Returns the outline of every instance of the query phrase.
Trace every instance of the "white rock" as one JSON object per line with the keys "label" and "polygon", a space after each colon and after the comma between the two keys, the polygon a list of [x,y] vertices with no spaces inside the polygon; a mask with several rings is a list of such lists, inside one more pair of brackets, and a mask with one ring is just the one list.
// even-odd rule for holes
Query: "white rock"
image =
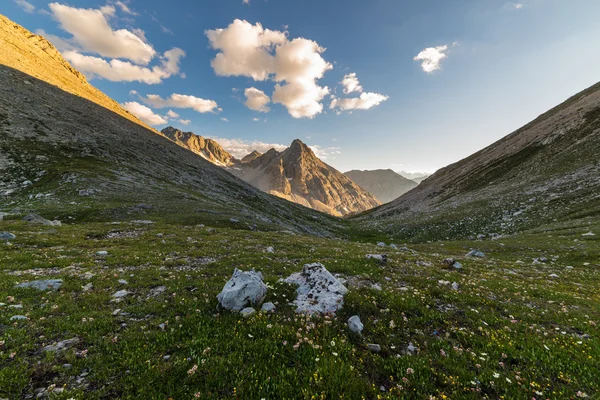
{"label": "white rock", "polygon": [[270,253],[274,253],[275,250],[274,247],[271,246],[266,248],[266,252]]}
{"label": "white rock", "polygon": [[459,286],[457,282],[453,282],[452,285],[452,289],[456,291],[460,290],[459,289]]}
{"label": "white rock", "polygon": [[46,347],[42,348],[42,352],[56,352],[64,350],[70,347],[72,347],[76,345],[80,342],[79,338],[73,338],[71,339],[65,340],[57,342],[52,345],[44,346]]}
{"label": "white rock", "polygon": [[471,257],[484,258],[485,256],[485,254],[479,250],[473,249],[468,254],[467,252],[466,257]]}
{"label": "white rock", "polygon": [[581,235],[583,236],[595,236],[595,235],[594,233],[590,231],[591,232],[588,232],[584,234]]}
{"label": "white rock", "polygon": [[87,284],[83,286],[82,285],[82,290],[85,292],[91,291],[93,289],[93,285],[91,282]]}
{"label": "white rock", "polygon": [[264,303],[261,308],[261,312],[274,312],[276,308],[274,304],[271,302],[266,302],[268,303]]}
{"label": "white rock", "polygon": [[245,308],[248,304],[255,305],[262,303],[267,293],[267,287],[263,282],[263,277],[261,273],[253,270],[245,272],[236,268],[231,279],[225,285],[222,291],[218,294],[217,298],[221,307],[227,310],[234,311],[240,311]]}
{"label": "white rock", "polygon": [[246,307],[240,311],[240,313],[244,318],[248,318],[256,314],[256,310],[254,308],[250,307]]}
{"label": "white rock", "polygon": [[376,246],[382,247],[386,247],[386,244],[384,242],[380,242],[376,244],[378,245]]}
{"label": "white rock", "polygon": [[549,277],[552,278],[559,278],[559,275],[558,275],[554,273],[552,274],[550,274]]}
{"label": "white rock", "polygon": [[332,314],[338,311],[343,305],[343,297],[349,290],[320,263],[305,264],[302,272],[293,274],[284,281],[288,283],[298,285],[296,292],[298,297],[293,301],[297,308],[296,312],[300,313],[313,314],[319,313],[324,314]]}
{"label": "white rock", "polygon": [[125,297],[132,293],[127,290],[120,290],[113,294],[112,297],[116,299],[120,299]]}
{"label": "white rock", "polygon": [[356,333],[361,334],[362,331],[364,327],[359,317],[360,316],[354,315],[356,316],[353,316],[347,321],[348,327],[352,332]]}
{"label": "white rock", "polygon": [[381,350],[381,346],[378,344],[367,344],[367,348],[372,352],[379,353]]}
{"label": "white rock", "polygon": [[119,283],[123,285],[127,285],[129,283],[124,279],[119,279],[118,282]]}
{"label": "white rock", "polygon": [[386,254],[367,254],[366,257],[368,259],[373,259],[378,261],[382,263],[386,263],[388,258]]}
{"label": "white rock", "polygon": [[21,315],[15,315],[10,318],[10,321],[21,320],[26,320],[29,319],[25,316]]}
{"label": "white rock", "polygon": [[[13,234],[9,232],[0,232],[0,240],[3,241],[8,241],[16,239],[16,236]],[[1,217],[0,220],[2,219]]]}
{"label": "white rock", "polygon": [[104,257],[108,255],[108,252],[106,251],[98,251],[97,250],[96,255],[100,257]]}

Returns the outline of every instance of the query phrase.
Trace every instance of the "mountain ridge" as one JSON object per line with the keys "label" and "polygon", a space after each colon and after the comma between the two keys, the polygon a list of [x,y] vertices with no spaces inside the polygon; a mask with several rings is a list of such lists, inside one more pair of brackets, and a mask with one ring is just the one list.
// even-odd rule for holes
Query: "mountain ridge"
{"label": "mountain ridge", "polygon": [[397,198],[416,187],[417,183],[404,177],[391,169],[378,169],[376,170],[353,170],[343,173],[347,176],[361,187],[374,196],[383,203],[387,203]]}

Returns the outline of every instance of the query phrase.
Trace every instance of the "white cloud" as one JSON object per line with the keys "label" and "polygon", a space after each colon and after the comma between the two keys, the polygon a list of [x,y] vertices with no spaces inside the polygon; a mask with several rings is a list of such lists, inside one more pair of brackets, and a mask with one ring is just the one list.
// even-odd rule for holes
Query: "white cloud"
{"label": "white cloud", "polygon": [[250,0],[242,0],[243,2],[243,4],[250,4]]}
{"label": "white cloud", "polygon": [[385,95],[374,93],[365,92],[360,95],[360,97],[352,98],[334,98],[330,105],[330,109],[338,108],[342,111],[367,110],[371,108],[380,104],[388,99],[389,97]]}
{"label": "white cloud", "polygon": [[143,102],[157,108],[164,108],[171,107],[173,108],[192,109],[200,113],[205,113],[219,111],[217,102],[211,100],[207,100],[193,96],[174,93],[169,98],[165,99],[158,95],[151,94],[142,99]]}
{"label": "white cloud", "polygon": [[256,111],[263,112],[269,112],[270,108],[267,106],[270,102],[270,97],[262,91],[253,87],[251,88],[247,88],[244,93],[247,99],[244,104],[249,108]]}
{"label": "white cloud", "polygon": [[327,160],[328,158],[335,159],[337,155],[341,154],[340,147],[322,147],[318,145],[311,145],[313,146],[309,146],[309,147],[318,158],[322,160]]}
{"label": "white cloud", "polygon": [[77,44],[72,40],[62,38],[52,34],[47,33],[44,29],[36,29],[35,33],[42,36],[49,41],[61,52],[69,50],[73,50],[78,51],[80,50]]}
{"label": "white cloud", "polygon": [[61,28],[73,35],[73,39],[81,47],[83,51],[98,54],[104,57],[126,59],[138,64],[147,65],[154,57],[156,52],[151,45],[145,42],[132,32],[125,29],[113,30],[107,19],[114,7],[106,6],[101,9],[90,9],[76,8],[56,3],[50,3],[49,7],[55,19],[59,21]]}
{"label": "white cloud", "polygon": [[514,8],[518,10],[522,9],[523,7],[524,9],[524,4],[519,3],[515,3],[517,4],[514,4]]}
{"label": "white cloud", "polygon": [[106,16],[110,17],[114,17],[116,13],[116,10],[114,6],[109,5],[105,5],[100,7],[100,12]]}
{"label": "white cloud", "polygon": [[238,159],[240,159],[249,154],[255,150],[261,153],[265,153],[272,148],[278,151],[282,151],[289,147],[281,144],[272,144],[259,141],[253,141],[251,142],[240,139],[228,139],[216,137],[209,137],[216,141],[228,152]]}
{"label": "white cloud", "polygon": [[167,116],[170,118],[178,118],[181,116],[175,112],[171,110],[170,109],[167,113]]}
{"label": "white cloud", "polygon": [[430,47],[425,49],[421,51],[418,55],[414,57],[414,61],[422,61],[421,65],[423,70],[427,73],[432,73],[437,70],[441,69],[441,61],[447,57],[448,45],[440,45],[442,46]]}
{"label": "white cloud", "polygon": [[191,122],[191,120],[181,119],[180,118],[179,122],[184,125],[189,125]]}
{"label": "white cloud", "polygon": [[115,82],[131,82],[135,81],[150,84],[157,84],[179,72],[179,65],[180,59],[186,54],[180,49],[175,48],[166,52],[162,58],[161,66],[144,67],[125,61],[114,59],[107,61],[99,57],[82,55],[78,52],[73,50],[63,51],[63,56],[77,69],[91,79],[98,77]]}
{"label": "white cloud", "polygon": [[34,6],[30,3],[24,0],[15,0],[15,3],[21,7],[25,12],[29,13],[33,13],[35,10],[35,6]]}
{"label": "white cloud", "polygon": [[259,122],[260,120],[260,119],[256,117],[252,119],[254,122]]}
{"label": "white cloud", "polygon": [[356,73],[352,73],[345,75],[341,83],[344,87],[343,91],[345,94],[349,94],[355,92],[362,93],[363,89],[357,77]]}
{"label": "white cloud", "polygon": [[129,94],[130,96],[134,96],[138,95],[138,92],[135,90],[130,90]]}
{"label": "white cloud", "polygon": [[151,109],[137,102],[127,102],[122,104],[123,108],[139,118],[140,120],[149,125],[162,125],[167,123],[168,121],[164,118],[159,115],[155,114]]}
{"label": "white cloud", "polygon": [[328,87],[319,87],[315,81],[323,77],[324,73],[333,68],[331,64],[325,61],[321,55],[325,50],[315,42],[304,38],[297,38],[290,41],[287,37],[287,32],[275,31],[264,29],[260,23],[254,24],[237,19],[225,29],[207,30],[206,34],[213,49],[220,51],[211,63],[216,74],[222,76],[246,76],[258,81],[273,80],[277,83],[273,96],[273,102],[283,104],[294,118],[311,118],[323,111],[321,100],[329,91]]}
{"label": "white cloud", "polygon": [[121,10],[123,12],[127,14],[134,15],[139,15],[130,9],[128,5],[121,1],[116,1],[115,3]]}
{"label": "white cloud", "polygon": [[229,120],[227,118],[223,117],[220,119],[225,122],[229,122]]}

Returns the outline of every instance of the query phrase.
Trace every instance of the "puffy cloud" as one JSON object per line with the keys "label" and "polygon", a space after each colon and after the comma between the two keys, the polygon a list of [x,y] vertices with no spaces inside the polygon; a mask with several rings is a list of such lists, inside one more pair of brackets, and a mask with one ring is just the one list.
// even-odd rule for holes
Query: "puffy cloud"
{"label": "puffy cloud", "polygon": [[220,119],[224,122],[229,122],[229,120],[227,118],[223,117]]}
{"label": "puffy cloud", "polygon": [[324,73],[333,68],[331,64],[325,61],[321,55],[326,50],[315,42],[304,38],[297,38],[290,41],[287,37],[287,32],[275,31],[264,29],[260,23],[253,25],[248,22],[237,19],[225,29],[207,30],[206,34],[213,49],[220,50],[211,64],[216,74],[222,76],[246,76],[258,81],[273,80],[277,83],[273,96],[273,102],[283,104],[294,118],[311,118],[323,111],[321,101],[325,95],[329,93],[329,88],[317,86],[316,81],[323,77]]}
{"label": "puffy cloud", "polygon": [[222,147],[236,158],[240,159],[249,154],[255,150],[261,153],[264,153],[273,148],[278,151],[286,150],[287,146],[280,144],[272,144],[259,141],[247,141],[240,139],[228,139],[216,137],[210,137],[217,141]]}
{"label": "puffy cloud", "polygon": [[150,84],[157,84],[179,72],[179,65],[180,59],[186,54],[183,50],[175,48],[164,53],[160,66],[144,67],[125,61],[114,59],[107,61],[102,58],[93,56],[87,56],[73,50],[63,51],[63,56],[77,69],[90,78],[98,77],[115,82],[131,82],[135,81]]}
{"label": "puffy cloud", "polygon": [[418,55],[414,57],[414,61],[420,61],[423,63],[421,65],[423,70],[427,73],[432,73],[437,70],[441,69],[441,61],[447,57],[446,53],[450,47],[447,45],[440,45],[442,46],[430,47],[425,49],[421,51]]}
{"label": "puffy cloud", "polygon": [[168,98],[164,100],[160,95],[151,94],[142,99],[143,102],[157,108],[165,108],[169,107],[186,109],[187,108],[192,109],[200,113],[205,113],[218,111],[218,104],[212,100],[207,100],[193,96],[174,93]]}
{"label": "puffy cloud", "polygon": [[24,0],[14,0],[16,4],[22,8],[25,12],[29,13],[33,13],[35,10],[35,6],[34,6],[30,3]]}
{"label": "puffy cloud", "polygon": [[310,147],[310,148],[317,157],[322,160],[327,160],[328,158],[335,159],[337,155],[341,154],[340,147],[324,147],[317,145],[313,145],[308,147]]}
{"label": "puffy cloud", "polygon": [[122,104],[123,108],[139,118],[140,120],[149,125],[160,125],[167,124],[168,120],[156,114],[149,108],[137,102],[127,102]]}
{"label": "puffy cloud", "polygon": [[518,10],[523,8],[524,6],[524,4],[519,3],[515,3],[517,4],[514,4],[514,8]]}
{"label": "puffy cloud", "polygon": [[178,114],[175,112],[171,110],[170,109],[167,113],[167,116],[170,118],[179,118],[179,114]]}
{"label": "puffy cloud", "polygon": [[180,118],[179,122],[184,125],[189,125],[191,122],[191,120],[181,119]]}
{"label": "puffy cloud", "polygon": [[256,111],[263,112],[269,112],[270,108],[267,106],[270,102],[270,97],[262,91],[253,87],[251,88],[247,88],[244,93],[247,99],[244,104],[249,108]]}
{"label": "puffy cloud", "polygon": [[135,34],[125,29],[113,30],[106,17],[114,14],[114,7],[106,6],[101,9],[90,9],[76,8],[56,3],[50,3],[49,7],[55,19],[59,21],[61,28],[73,35],[73,40],[80,45],[83,51],[98,54],[104,57],[127,59],[138,64],[147,65],[157,53],[150,44],[146,43]]}
{"label": "puffy cloud", "polygon": [[389,97],[381,94],[375,93],[369,93],[365,92],[360,95],[360,97],[352,98],[334,98],[330,105],[330,109],[338,108],[342,111],[367,110],[371,108],[380,104],[388,99]]}
{"label": "puffy cloud", "polygon": [[344,87],[343,91],[345,94],[349,94],[355,92],[362,93],[363,89],[357,77],[356,73],[352,73],[345,75],[341,83]]}

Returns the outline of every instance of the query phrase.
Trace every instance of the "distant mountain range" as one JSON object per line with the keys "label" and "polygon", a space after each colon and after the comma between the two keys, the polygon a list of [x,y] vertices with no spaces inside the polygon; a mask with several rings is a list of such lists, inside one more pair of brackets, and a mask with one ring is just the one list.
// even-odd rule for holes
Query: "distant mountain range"
{"label": "distant mountain range", "polygon": [[308,146],[299,140],[295,140],[288,149],[281,152],[272,149],[263,154],[254,151],[239,161],[213,140],[204,138],[191,132],[183,132],[172,127],[161,130],[163,135],[179,145],[190,150],[216,165],[225,167],[228,171],[263,191],[310,208],[336,216],[341,216],[365,211],[381,204],[373,195],[356,184],[346,176],[320,160]]}
{"label": "distant mountain range", "polygon": [[432,175],[430,174],[418,172],[412,172],[399,171],[398,174],[402,176],[415,182],[420,183],[428,177]]}
{"label": "distant mountain range", "polygon": [[366,170],[364,171],[354,170],[343,173],[347,176],[361,187],[373,195],[383,203],[387,203],[399,197],[405,193],[418,186],[418,183],[404,177],[390,169],[381,170]]}

